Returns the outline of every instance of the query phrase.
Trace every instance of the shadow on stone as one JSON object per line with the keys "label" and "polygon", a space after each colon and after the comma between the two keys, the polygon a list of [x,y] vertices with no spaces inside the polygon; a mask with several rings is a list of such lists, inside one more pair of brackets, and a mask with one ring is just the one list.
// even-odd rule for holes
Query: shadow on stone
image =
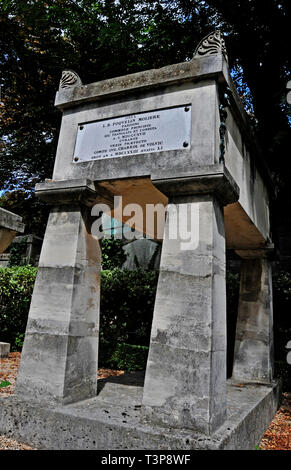
{"label": "shadow on stone", "polygon": [[107,383],[111,383],[121,385],[140,387],[144,386],[145,371],[132,371],[130,372],[126,372],[123,374],[119,376],[111,376],[107,378],[99,379],[98,378],[97,391],[97,397],[99,394],[103,389]]}

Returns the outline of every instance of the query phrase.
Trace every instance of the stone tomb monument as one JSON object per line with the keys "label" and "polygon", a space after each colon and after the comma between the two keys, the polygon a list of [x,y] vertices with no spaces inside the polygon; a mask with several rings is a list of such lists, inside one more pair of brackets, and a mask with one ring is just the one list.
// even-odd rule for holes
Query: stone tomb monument
{"label": "stone tomb monument", "polygon": [[22,221],[22,217],[19,216],[11,212],[6,210],[7,209],[0,208],[0,254],[6,250],[13,240],[17,233],[23,233],[25,227]]}
{"label": "stone tomb monument", "polygon": [[[270,263],[267,256],[271,246],[267,178],[248,127],[248,121],[230,77],[225,46],[220,32],[214,32],[198,44],[192,61],[85,85],[72,70],[63,73],[55,103],[63,114],[53,178],[36,186],[37,195],[52,206],[44,239],[30,311],[15,397],[0,399],[0,432],[9,433],[37,446],[56,449],[254,449],[277,409],[278,389],[273,379],[272,296]],[[199,227],[199,243],[195,249],[181,249],[181,240],[164,237],[147,366],[144,383],[136,383],[125,375],[121,380],[109,380],[96,397],[101,256],[98,239],[91,233],[92,221],[91,209],[97,203],[105,203],[112,207],[113,195],[122,195],[124,203],[159,203],[176,208],[191,207],[196,215],[195,227]],[[226,312],[225,257],[226,247],[234,250],[243,258],[233,377],[226,380]],[[165,223],[165,233],[173,218],[170,210]]]}

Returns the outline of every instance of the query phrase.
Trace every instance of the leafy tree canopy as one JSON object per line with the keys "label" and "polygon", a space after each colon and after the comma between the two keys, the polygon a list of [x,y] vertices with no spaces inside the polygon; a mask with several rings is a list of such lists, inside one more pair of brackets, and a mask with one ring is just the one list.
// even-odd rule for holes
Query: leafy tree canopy
{"label": "leafy tree canopy", "polygon": [[45,204],[35,196],[34,192],[30,192],[21,190],[16,190],[9,192],[5,192],[0,198],[0,206],[12,212],[21,216],[25,225],[25,233],[32,233],[41,237],[44,235],[49,211],[49,206]]}
{"label": "leafy tree canopy", "polygon": [[61,73],[65,69],[74,69],[86,83],[191,59],[195,47],[201,38],[218,27],[225,33],[231,68],[240,93],[246,102],[246,106],[256,118],[252,121],[264,152],[264,156],[272,171],[278,192],[278,209],[284,203],[284,212],[290,197],[291,164],[287,156],[290,151],[290,110],[286,103],[286,83],[290,74],[290,52],[286,47],[289,43],[290,5],[289,0],[212,0],[198,1],[192,0],[160,1],[138,0],[105,0],[101,1],[83,0],[0,0],[0,82],[2,92],[0,134],[1,165],[0,188],[30,190],[36,182],[51,176],[53,167],[60,123],[60,113],[54,107],[54,99]]}

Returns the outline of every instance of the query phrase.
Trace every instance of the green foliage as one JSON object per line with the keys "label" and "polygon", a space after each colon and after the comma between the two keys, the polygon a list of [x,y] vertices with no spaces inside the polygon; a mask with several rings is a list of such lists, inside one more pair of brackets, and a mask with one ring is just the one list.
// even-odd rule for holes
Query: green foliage
{"label": "green foliage", "polygon": [[10,252],[8,267],[26,265],[24,257],[26,248],[26,237],[20,241],[16,243],[11,243],[9,254]]}
{"label": "green foliage", "polygon": [[[107,363],[108,366],[114,369],[121,370],[126,370],[130,371],[137,370],[145,370],[146,364],[148,353],[148,347],[144,346],[133,345],[124,343],[121,344],[117,343],[113,352]],[[101,346],[102,349],[102,343]]]}
{"label": "green foliage", "polygon": [[43,203],[32,192],[17,190],[6,192],[0,198],[0,207],[19,215],[23,218],[23,222],[25,225],[25,233],[32,233],[39,236],[43,236],[47,221],[49,210],[49,206]]}
{"label": "green foliage", "polygon": [[3,388],[11,385],[12,384],[8,381],[3,381],[1,382],[0,383],[0,388]]}
{"label": "green foliage", "polygon": [[26,325],[33,288],[37,270],[36,268],[29,266],[21,267],[6,268],[0,267],[0,323],[1,341],[7,342],[11,343],[12,350],[18,349],[20,345],[19,340],[19,334],[24,333]]}
{"label": "green foliage", "polygon": [[[125,343],[148,346],[153,310],[158,272],[120,270],[116,268],[113,271],[101,271],[101,286],[100,347],[101,358],[107,363],[111,357],[117,344]],[[0,322],[1,340],[11,343],[13,351],[21,349],[25,330],[31,297],[37,269],[29,266],[24,267],[0,268]]]}
{"label": "green foliage", "polygon": [[111,271],[103,271],[101,278],[101,308],[100,331],[100,337],[103,341],[114,344],[121,343],[127,343],[137,345],[148,345],[157,283],[158,273],[154,271],[144,271],[140,269],[135,271],[123,270],[116,269]]}
{"label": "green foliage", "polygon": [[100,331],[99,336],[100,340],[99,355],[100,364],[107,367],[119,368],[131,370],[135,367],[139,370],[143,369],[146,363],[147,351],[147,347],[149,343],[152,319],[158,274],[156,271],[145,271],[141,269],[133,271],[115,269],[111,271],[103,271],[101,274],[101,302]]}
{"label": "green foliage", "polygon": [[290,392],[291,388],[291,365],[287,363],[286,359],[287,355],[287,351],[285,349],[285,353],[283,357],[283,360],[275,360],[275,363],[274,376],[280,378],[282,385],[282,390]]}
{"label": "green foliage", "polygon": [[[132,370],[144,368],[149,341],[158,275],[157,271],[144,271],[140,269],[135,271],[116,269],[101,272],[101,301],[99,362],[101,366]],[[0,322],[1,340],[12,344],[12,350],[21,349],[23,342],[24,334],[31,297],[37,269],[29,266],[24,267],[0,268]],[[291,386],[291,368],[286,359],[287,353],[286,346],[291,337],[290,307],[291,291],[291,274],[287,272],[280,272],[274,275],[273,283],[274,301],[275,371],[277,376],[282,378],[284,389],[289,391]],[[228,322],[232,318],[236,318],[239,281],[238,275],[228,274],[227,279],[227,290]],[[233,325],[227,329],[235,329]]]}
{"label": "green foliage", "polygon": [[273,277],[273,291],[274,313],[274,342],[275,364],[275,374],[282,379],[283,389],[289,391],[291,390],[291,365],[287,363],[287,352],[286,345],[291,339],[291,317],[290,313],[291,297],[291,272],[279,271]]}
{"label": "green foliage", "polygon": [[122,240],[111,238],[101,238],[102,262],[102,270],[111,270],[115,268],[121,268],[125,261],[126,261],[127,255],[122,248],[123,245]]}
{"label": "green foliage", "polygon": [[[74,69],[86,83],[93,82],[191,59],[196,45],[203,36],[218,28],[225,32],[231,68],[241,97],[246,99],[246,109],[250,109],[254,130],[263,150],[264,159],[271,168],[277,199],[274,215],[275,224],[286,224],[286,216],[291,221],[291,205],[290,188],[291,168],[290,159],[286,158],[290,148],[290,107],[286,102],[286,85],[291,69],[289,49],[284,46],[289,43],[290,1],[263,0],[174,0],[154,2],[150,0],[97,1],[93,0],[53,0],[28,2],[24,0],[1,0],[0,5],[0,83],[1,89],[0,118],[0,153],[1,163],[0,188],[32,190],[36,182],[51,176],[56,151],[61,115],[54,107],[54,98],[63,69]],[[29,231],[40,235],[44,232]]]}
{"label": "green foliage", "polygon": [[285,347],[288,341],[291,340],[291,320],[290,315],[291,293],[291,273],[285,271],[285,272],[280,271],[273,276],[273,291],[274,313],[274,330],[275,338],[280,337],[280,341],[275,341],[275,358],[279,360],[281,358],[286,355],[286,351]]}
{"label": "green foliage", "polygon": [[[268,165],[272,172],[272,186],[276,188],[275,195],[276,205],[273,211],[273,222],[275,227],[279,224],[289,226],[291,222],[291,196],[290,187],[291,169],[290,160],[285,157],[290,150],[291,129],[287,111],[291,109],[286,102],[286,84],[291,74],[291,56],[284,44],[288,43],[291,6],[289,0],[278,1],[274,0],[250,0],[246,1],[236,0],[206,0],[209,7],[216,10],[220,18],[222,30],[227,33],[226,42],[230,60],[230,66],[241,71],[241,80],[236,81],[241,91],[245,83],[251,92],[255,119],[251,120],[255,124],[254,131],[262,150],[263,159]],[[183,0],[184,4],[189,4],[192,0]]]}
{"label": "green foliage", "polygon": [[0,112],[1,164],[0,187],[11,188],[31,189],[37,181],[51,177],[58,138],[61,115],[54,105],[55,94],[58,88],[61,74],[64,69],[73,69],[87,83],[161,66],[191,58],[194,46],[203,35],[206,29],[210,31],[213,27],[213,15],[197,2],[195,3],[201,15],[195,10],[191,12],[191,19],[183,17],[183,9],[175,2],[153,2],[149,0],[122,0],[118,2],[106,1],[81,0],[77,2],[69,0],[49,0],[45,2],[28,2],[24,0],[3,0],[0,4],[0,73],[1,97]]}
{"label": "green foliage", "polygon": [[15,347],[17,350],[21,350],[23,346],[25,334],[23,333],[18,333],[15,338]]}

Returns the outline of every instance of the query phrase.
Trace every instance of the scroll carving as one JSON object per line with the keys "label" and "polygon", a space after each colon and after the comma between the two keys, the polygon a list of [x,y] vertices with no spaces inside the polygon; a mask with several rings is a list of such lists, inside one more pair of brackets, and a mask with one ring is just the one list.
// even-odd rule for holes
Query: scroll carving
{"label": "scroll carving", "polygon": [[201,57],[210,55],[219,54],[219,53],[224,55],[226,60],[228,61],[227,53],[224,39],[222,34],[219,30],[210,34],[203,39],[198,45],[194,53],[193,58]]}
{"label": "scroll carving", "polygon": [[60,90],[73,87],[82,85],[82,83],[80,77],[79,78],[78,74],[71,70],[65,70],[67,71],[63,71],[62,74],[59,87]]}

